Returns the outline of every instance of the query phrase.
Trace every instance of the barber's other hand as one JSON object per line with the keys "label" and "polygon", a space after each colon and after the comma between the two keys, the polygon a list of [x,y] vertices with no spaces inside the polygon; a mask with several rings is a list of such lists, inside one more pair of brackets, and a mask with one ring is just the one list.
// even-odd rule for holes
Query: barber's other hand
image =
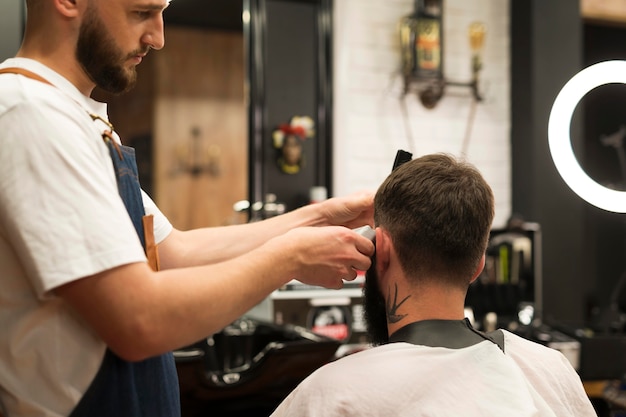
{"label": "barber's other hand", "polygon": [[343,280],[352,280],[356,278],[358,270],[366,270],[370,267],[371,261],[370,257],[374,254],[374,245],[370,240],[347,228],[338,226],[329,226],[325,227],[304,227],[294,229],[278,238],[285,249],[284,253],[289,258],[286,262],[294,262],[294,278],[306,284],[336,289],[343,287]]}
{"label": "barber's other hand", "polygon": [[330,225],[338,225],[347,227],[351,229],[367,225],[373,226],[373,212],[374,192],[362,191],[343,197],[335,197],[319,203],[323,214]]}

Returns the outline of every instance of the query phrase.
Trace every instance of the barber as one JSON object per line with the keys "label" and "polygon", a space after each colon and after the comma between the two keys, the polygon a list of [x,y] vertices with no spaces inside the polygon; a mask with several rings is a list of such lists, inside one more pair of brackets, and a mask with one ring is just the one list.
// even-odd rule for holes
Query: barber
{"label": "barber", "polygon": [[106,105],[89,98],[96,86],[112,93],[123,93],[134,85],[137,67],[148,52],[164,47],[163,12],[169,2],[165,0],[26,0],[28,11],[24,40],[16,56],[0,64],[0,304],[0,400],[7,416],[125,416],[180,416],[177,371],[170,351],[194,342],[223,328],[291,279],[329,288],[341,288],[343,281],[355,279],[357,270],[368,270],[374,249],[372,242],[349,229],[372,222],[372,193],[362,193],[327,200],[258,223],[184,231],[175,229],[139,185],[133,150],[123,146],[108,117]]}

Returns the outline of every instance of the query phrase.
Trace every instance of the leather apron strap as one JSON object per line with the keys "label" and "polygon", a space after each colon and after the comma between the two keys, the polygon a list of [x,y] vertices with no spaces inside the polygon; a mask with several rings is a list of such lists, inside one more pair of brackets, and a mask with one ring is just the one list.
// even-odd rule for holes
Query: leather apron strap
{"label": "leather apron strap", "polygon": [[22,68],[16,67],[11,67],[7,68],[0,69],[0,74],[8,74],[8,73],[21,75],[31,79],[36,80],[49,85],[54,87],[54,85],[44,78],[37,74],[28,70]]}

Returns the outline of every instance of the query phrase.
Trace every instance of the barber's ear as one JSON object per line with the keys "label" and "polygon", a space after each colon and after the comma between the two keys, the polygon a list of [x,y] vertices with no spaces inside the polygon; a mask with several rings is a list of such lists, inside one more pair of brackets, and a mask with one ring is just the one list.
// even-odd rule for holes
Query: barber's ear
{"label": "barber's ear", "polygon": [[80,0],[54,0],[55,9],[64,16],[69,17],[77,17],[80,13],[81,5],[82,1]]}
{"label": "barber's ear", "polygon": [[470,279],[470,284],[474,282],[480,275],[484,269],[486,260],[486,256],[484,253],[480,261],[476,271],[475,272],[471,280]]}

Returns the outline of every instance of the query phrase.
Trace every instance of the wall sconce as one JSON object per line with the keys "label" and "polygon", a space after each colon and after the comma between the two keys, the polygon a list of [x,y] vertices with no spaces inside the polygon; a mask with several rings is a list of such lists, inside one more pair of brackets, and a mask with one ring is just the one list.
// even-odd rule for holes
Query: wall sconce
{"label": "wall sconce", "polygon": [[415,91],[423,105],[429,109],[433,109],[443,96],[446,85],[469,87],[475,100],[481,101],[482,97],[478,90],[479,74],[482,68],[482,60],[481,56],[486,30],[485,25],[479,22],[471,23],[468,33],[472,55],[471,67],[472,77],[470,81],[466,82],[453,81],[445,79],[443,72],[443,0],[416,0],[414,13],[403,18],[400,22],[400,32],[404,86],[404,95],[411,91]]}
{"label": "wall sconce", "polygon": [[190,144],[180,143],[175,147],[175,168],[173,172],[173,176],[183,173],[189,174],[193,177],[197,177],[204,174],[207,174],[212,177],[218,177],[221,173],[220,161],[221,157],[221,148],[217,145],[211,145],[204,147],[202,141],[200,128],[196,126],[191,128],[191,135]]}

